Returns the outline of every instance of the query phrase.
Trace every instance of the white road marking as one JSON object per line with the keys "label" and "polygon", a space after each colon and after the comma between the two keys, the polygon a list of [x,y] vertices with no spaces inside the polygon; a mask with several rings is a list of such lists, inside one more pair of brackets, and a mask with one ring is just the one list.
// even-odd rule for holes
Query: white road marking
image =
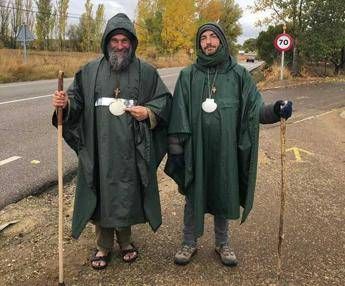
{"label": "white road marking", "polygon": [[37,82],[29,82],[25,83],[14,83],[6,85],[0,85],[0,88],[4,88],[17,87],[31,85],[37,84]]}
{"label": "white road marking", "polygon": [[[0,105],[2,105],[14,103],[26,101],[38,99],[49,97],[53,96],[53,94],[48,94],[50,95],[46,95],[34,97],[21,99],[9,101],[4,102],[0,102]],[[163,78],[172,77],[177,75],[177,73],[173,73],[175,74],[169,74],[161,76],[161,78]]]}
{"label": "white road marking", "polygon": [[[20,87],[23,86],[35,85],[43,83],[49,83],[49,81],[54,81],[52,80],[45,80],[41,81],[34,81],[18,83],[2,84],[0,84],[0,88]],[[178,73],[172,73],[174,74],[162,75],[161,74],[161,78],[170,77],[175,76],[173,75],[178,75]],[[73,78],[65,78],[64,80],[66,81],[73,80]]]}
{"label": "white road marking", "polygon": [[[33,100],[49,97],[53,96],[53,94],[48,94],[50,95],[46,95],[40,96],[27,98],[15,100],[3,102],[0,102],[0,105],[2,105],[14,103],[20,102]],[[172,77],[177,75],[177,73],[172,73],[174,74],[169,74],[161,76],[161,78],[163,78]]]}
{"label": "white road marking", "polygon": [[48,94],[50,95],[46,95],[34,97],[21,99],[15,100],[4,102],[0,102],[0,105],[8,104],[13,103],[19,102],[32,100],[44,98],[48,97],[52,97],[54,95],[52,94]]}
{"label": "white road marking", "polygon": [[321,117],[331,113],[336,112],[342,109],[342,108],[338,109],[333,109],[329,111],[313,116],[310,116],[306,118],[293,122],[290,124],[295,124],[299,123],[313,119]]}
{"label": "white road marking", "polygon": [[[17,83],[16,82],[7,84],[0,84],[0,88],[13,88],[22,86],[35,85],[39,85],[43,83],[48,84],[55,84],[53,83],[57,81],[53,79],[51,80],[42,80],[32,81]],[[73,78],[66,78],[63,80],[68,81],[73,80]]]}
{"label": "white road marking", "polygon": [[290,123],[292,124],[295,124],[310,120],[315,118],[315,116],[311,116],[306,118]]}
{"label": "white road marking", "polygon": [[7,164],[16,160],[20,159],[22,158],[18,156],[15,156],[11,157],[2,161],[0,161],[0,166]]}

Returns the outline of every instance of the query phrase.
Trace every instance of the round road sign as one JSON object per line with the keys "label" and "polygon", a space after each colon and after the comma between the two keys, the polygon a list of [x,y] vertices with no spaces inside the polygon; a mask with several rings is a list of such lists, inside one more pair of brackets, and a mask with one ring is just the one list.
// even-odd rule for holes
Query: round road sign
{"label": "round road sign", "polygon": [[289,34],[283,33],[284,34],[280,34],[275,38],[274,43],[275,48],[279,51],[285,51],[283,52],[290,50],[293,46],[293,39]]}

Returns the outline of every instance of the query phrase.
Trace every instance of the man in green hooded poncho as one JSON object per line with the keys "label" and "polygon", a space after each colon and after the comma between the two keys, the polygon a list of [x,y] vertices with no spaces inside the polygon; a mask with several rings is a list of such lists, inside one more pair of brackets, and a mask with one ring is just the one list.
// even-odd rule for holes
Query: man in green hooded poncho
{"label": "man in green hooded poncho", "polygon": [[197,33],[196,42],[197,58],[196,63],[182,70],[175,87],[169,129],[169,155],[165,170],[167,174],[173,178],[178,185],[180,192],[185,195],[186,203],[184,211],[184,224],[182,248],[175,254],[175,263],[182,265],[189,263],[197,248],[197,238],[203,234],[205,212],[214,215],[215,240],[215,249],[224,265],[231,266],[237,265],[237,260],[235,254],[229,247],[228,229],[228,220],[240,219],[240,206],[243,206],[242,221],[243,223],[252,209],[256,177],[259,131],[259,123],[275,123],[282,117],[286,119],[292,115],[292,102],[280,100],[271,105],[265,105],[248,71],[239,65],[235,61],[229,54],[229,48],[223,30],[216,24],[208,23],[201,26]]}
{"label": "man in green hooded poncho", "polygon": [[[72,236],[78,238],[88,221],[92,220],[95,225],[97,249],[91,259],[91,266],[96,269],[102,269],[107,266],[114,241],[115,231],[124,262],[132,262],[137,258],[138,252],[131,240],[131,225],[148,222],[155,232],[161,224],[161,212],[156,173],[157,167],[167,151],[167,128],[171,105],[171,95],[159,76],[156,69],[136,58],[135,53],[138,43],[133,24],[125,14],[117,14],[108,21],[102,40],[103,57],[87,64],[77,74],[67,92],[55,92],[53,99],[53,107],[63,107],[64,115],[63,135],[65,140],[78,155],[78,173],[72,227]],[[56,126],[56,115],[54,114],[52,123]]]}

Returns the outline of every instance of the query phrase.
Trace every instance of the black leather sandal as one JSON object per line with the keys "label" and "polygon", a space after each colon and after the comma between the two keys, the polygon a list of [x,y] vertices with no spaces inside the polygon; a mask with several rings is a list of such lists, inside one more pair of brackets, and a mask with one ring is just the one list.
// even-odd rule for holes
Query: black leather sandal
{"label": "black leather sandal", "polygon": [[[133,262],[137,259],[138,255],[138,250],[132,242],[130,245],[133,248],[127,249],[121,249],[122,260],[125,262],[129,263]],[[135,254],[132,258],[128,259],[127,259],[124,257],[128,254],[134,254],[135,252]]]}
{"label": "black leather sandal", "polygon": [[[96,254],[100,251],[97,249],[95,249],[90,259],[91,264],[92,268],[96,270],[100,270],[105,269],[110,261],[111,255],[111,254],[110,250],[106,256],[96,256]],[[104,262],[103,265],[94,265],[93,262],[99,262],[97,261]]]}

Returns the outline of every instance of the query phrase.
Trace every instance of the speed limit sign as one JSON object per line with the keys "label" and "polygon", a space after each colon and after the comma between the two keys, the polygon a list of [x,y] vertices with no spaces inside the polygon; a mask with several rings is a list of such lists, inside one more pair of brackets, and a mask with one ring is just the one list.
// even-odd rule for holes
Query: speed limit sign
{"label": "speed limit sign", "polygon": [[283,33],[284,34],[280,34],[275,38],[274,43],[274,45],[277,50],[281,52],[290,50],[293,46],[293,39],[289,34]]}

